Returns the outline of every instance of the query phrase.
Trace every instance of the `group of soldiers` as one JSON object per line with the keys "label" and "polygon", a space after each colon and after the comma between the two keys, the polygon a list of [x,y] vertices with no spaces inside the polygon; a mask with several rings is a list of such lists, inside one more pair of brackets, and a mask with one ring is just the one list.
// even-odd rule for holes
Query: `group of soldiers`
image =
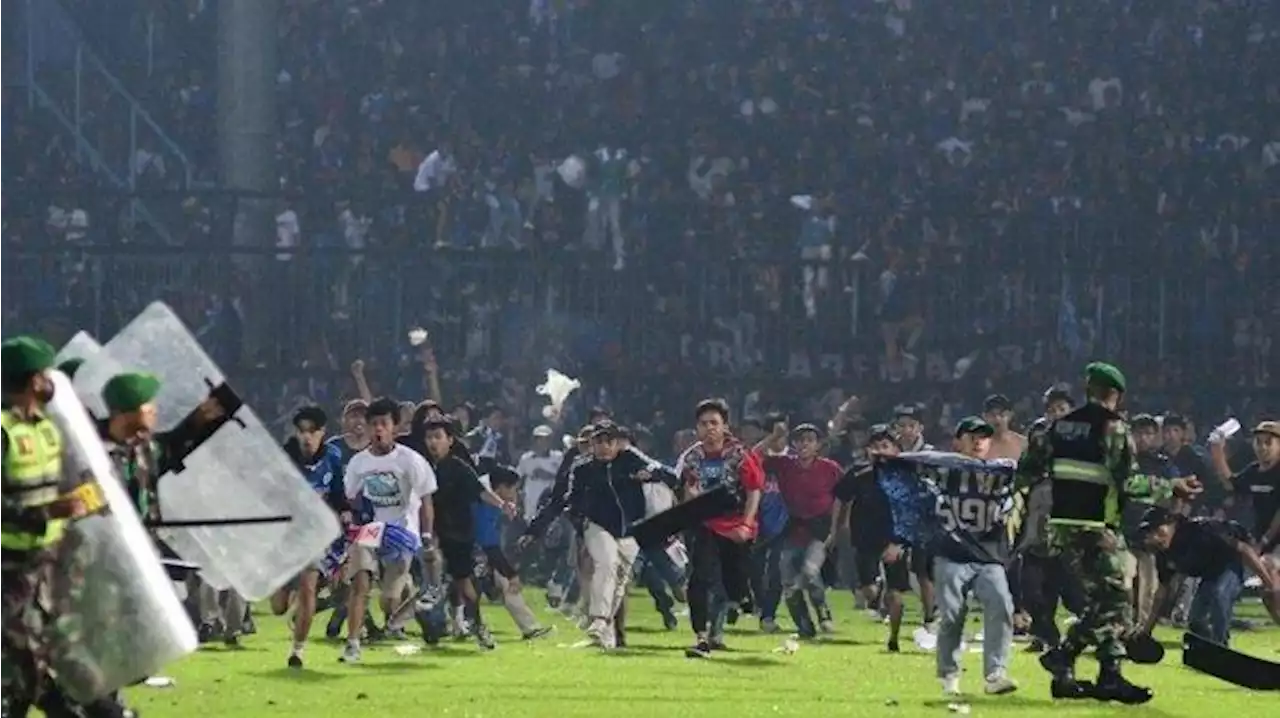
{"label": "group of soldiers", "polygon": [[[64,435],[46,410],[56,391],[50,369],[74,375],[82,360],[72,360],[55,365],[56,351],[44,339],[20,337],[0,343],[0,631],[0,718],[22,717],[34,706],[50,717],[123,717],[134,714],[120,702],[115,692],[80,704],[64,690],[65,655],[77,638],[65,595],[79,589],[76,578],[58,570],[67,565],[70,521],[110,510],[94,480],[82,481],[66,470]],[[160,391],[160,380],[141,372],[126,372],[108,380],[100,396],[110,414],[96,422],[100,437],[140,516],[157,517],[156,481],[165,450],[155,435],[155,398]]]}

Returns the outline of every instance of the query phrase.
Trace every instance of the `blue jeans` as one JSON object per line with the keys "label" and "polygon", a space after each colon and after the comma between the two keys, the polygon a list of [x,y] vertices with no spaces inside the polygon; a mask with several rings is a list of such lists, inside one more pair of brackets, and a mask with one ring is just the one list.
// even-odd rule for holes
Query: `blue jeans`
{"label": "blue jeans", "polygon": [[1229,638],[1229,631],[1234,612],[1234,606],[1242,591],[1243,573],[1240,566],[1236,565],[1224,571],[1216,577],[1201,579],[1192,600],[1189,619],[1189,627],[1191,632],[1216,643],[1227,646]]}
{"label": "blue jeans", "polygon": [[772,620],[776,618],[777,611],[782,595],[782,589],[779,558],[784,535],[779,534],[754,544],[751,552],[752,570],[751,577],[752,589],[757,601],[759,620]]}
{"label": "blue jeans", "polygon": [[666,614],[672,611],[676,602],[669,589],[682,585],[684,577],[668,554],[659,548],[642,552],[642,567],[640,573],[641,579],[653,598],[657,609],[660,613]]}

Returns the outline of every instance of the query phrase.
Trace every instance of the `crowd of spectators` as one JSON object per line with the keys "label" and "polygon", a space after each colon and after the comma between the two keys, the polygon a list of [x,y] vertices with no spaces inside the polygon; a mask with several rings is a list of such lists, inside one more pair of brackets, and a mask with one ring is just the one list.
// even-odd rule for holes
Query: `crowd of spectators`
{"label": "crowd of spectators", "polygon": [[[69,139],[5,85],[5,250],[5,320],[48,314],[105,333],[157,294],[190,308],[194,324],[245,338],[245,365],[334,383],[357,354],[388,377],[403,367],[404,330],[415,323],[430,327],[444,366],[475,391],[497,392],[503,376],[530,378],[552,361],[654,411],[709,389],[832,399],[833,384],[892,403],[911,393],[941,405],[995,388],[1028,396],[1097,355],[1123,363],[1151,402],[1188,403],[1211,414],[1271,386],[1280,297],[1274,290],[1280,151],[1280,25],[1266,0],[966,0],[688,0],[681,3],[580,0],[387,2],[383,0],[280,0],[276,234],[271,250],[232,262],[226,249],[240,200],[200,189],[141,200],[166,229],[163,253],[140,247],[163,239],[145,231],[134,202],[84,191],[94,182]],[[88,42],[197,167],[195,176],[216,182],[216,1],[60,0],[82,24]],[[556,167],[571,154],[588,160],[586,190],[567,184]],[[269,302],[242,281],[249,260],[270,280]],[[613,162],[623,169],[617,188],[600,185]],[[610,226],[602,208],[617,198],[621,222]],[[155,185],[178,190],[173,172]]]}

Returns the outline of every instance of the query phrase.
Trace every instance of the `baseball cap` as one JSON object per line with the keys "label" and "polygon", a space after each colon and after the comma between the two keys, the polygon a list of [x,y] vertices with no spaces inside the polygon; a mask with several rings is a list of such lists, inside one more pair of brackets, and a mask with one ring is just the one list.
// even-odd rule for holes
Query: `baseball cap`
{"label": "baseball cap", "polygon": [[553,436],[553,431],[551,427],[545,424],[536,426],[532,431],[532,436],[536,438],[547,438]]}
{"label": "baseball cap", "polygon": [[1163,507],[1156,505],[1152,505],[1146,509],[1141,518],[1137,528],[1140,533],[1145,533],[1150,531],[1173,520],[1176,516]]}
{"label": "baseball cap", "polygon": [[956,426],[954,435],[957,437],[967,434],[976,434],[984,436],[992,436],[995,432],[994,428],[984,420],[977,416],[969,416],[960,420]]}
{"label": "baseball cap", "polygon": [[802,423],[792,429],[791,434],[794,436],[804,433],[812,433],[816,436],[821,437],[823,432],[815,425],[811,423]]}
{"label": "baseball cap", "polygon": [[1280,421],[1270,420],[1260,422],[1253,430],[1253,434],[1265,433],[1280,438]]}
{"label": "baseball cap", "polygon": [[596,424],[590,435],[592,439],[613,439],[626,437],[623,428],[611,421],[603,421]]}
{"label": "baseball cap", "polygon": [[1186,429],[1188,423],[1186,418],[1181,414],[1169,412],[1164,415],[1162,426],[1167,428],[1170,427],[1181,428]]}
{"label": "baseball cap", "polygon": [[893,410],[895,418],[918,418],[921,412],[921,408],[918,404],[912,403],[903,403],[895,406]]}
{"label": "baseball cap", "polygon": [[1047,404],[1057,401],[1064,401],[1070,404],[1074,405],[1074,401],[1069,386],[1062,384],[1055,384],[1046,389],[1043,395],[1043,402]]}
{"label": "baseball cap", "polygon": [[1013,407],[1012,402],[1004,394],[992,394],[985,399],[983,403],[983,411],[1011,411]]}
{"label": "baseball cap", "polygon": [[896,442],[898,438],[897,432],[888,424],[875,424],[870,427],[868,439],[871,442],[885,440]]}
{"label": "baseball cap", "polygon": [[1136,429],[1143,426],[1158,427],[1159,424],[1154,416],[1146,413],[1135,415],[1130,421],[1131,426]]}

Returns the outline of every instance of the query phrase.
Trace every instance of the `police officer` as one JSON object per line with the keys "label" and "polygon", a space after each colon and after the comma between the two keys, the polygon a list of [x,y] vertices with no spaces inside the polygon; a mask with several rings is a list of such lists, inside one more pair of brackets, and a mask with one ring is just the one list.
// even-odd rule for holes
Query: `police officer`
{"label": "police officer", "polygon": [[[1048,525],[1050,543],[1069,571],[1080,578],[1085,595],[1085,609],[1059,645],[1041,656],[1041,664],[1052,674],[1051,693],[1055,698],[1093,698],[1130,704],[1147,703],[1154,695],[1149,689],[1129,683],[1121,674],[1120,663],[1126,654],[1122,640],[1132,629],[1132,614],[1123,568],[1124,537],[1119,528],[1124,501],[1143,495],[1162,500],[1173,494],[1191,498],[1202,489],[1195,480],[1146,477],[1145,481],[1136,481],[1135,449],[1126,423],[1117,411],[1126,387],[1125,377],[1116,366],[1096,361],[1085,368],[1086,404],[1051,423],[1047,431],[1034,433],[1018,469],[1019,485],[1030,485],[1049,478],[1052,496]],[[1092,686],[1075,680],[1074,661],[1092,643],[1100,665],[1098,681]]]}

